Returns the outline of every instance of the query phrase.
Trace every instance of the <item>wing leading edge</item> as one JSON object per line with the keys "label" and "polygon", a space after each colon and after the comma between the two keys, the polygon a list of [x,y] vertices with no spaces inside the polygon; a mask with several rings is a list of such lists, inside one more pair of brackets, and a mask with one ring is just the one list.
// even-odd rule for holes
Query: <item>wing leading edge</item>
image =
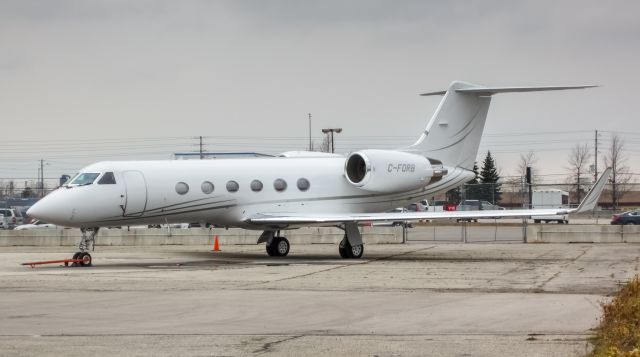
{"label": "wing leading edge", "polygon": [[588,211],[594,209],[611,173],[611,168],[607,168],[576,209],[539,209],[505,210],[459,211],[433,212],[384,213],[338,214],[316,214],[312,215],[295,213],[263,213],[252,217],[247,220],[251,224],[270,225],[280,225],[287,224],[291,225],[320,224],[355,222],[386,222],[409,221],[440,219],[466,219],[489,218],[512,218],[557,215],[563,215]]}

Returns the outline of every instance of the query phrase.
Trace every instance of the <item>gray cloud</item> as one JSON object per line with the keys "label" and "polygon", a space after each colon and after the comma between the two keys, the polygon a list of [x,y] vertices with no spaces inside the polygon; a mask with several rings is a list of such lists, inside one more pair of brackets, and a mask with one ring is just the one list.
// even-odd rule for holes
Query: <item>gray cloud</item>
{"label": "gray cloud", "polygon": [[[640,132],[635,105],[640,29],[636,16],[640,3],[629,1],[598,2],[594,1],[538,2],[494,1],[463,2],[389,1],[6,1],[0,3],[0,115],[5,123],[22,123],[33,130],[0,132],[3,142],[58,139],[142,137],[191,136],[295,136],[306,138],[306,112],[314,113],[314,127],[342,126],[346,151],[348,136],[401,136],[398,145],[420,132],[437,104],[437,98],[417,98],[419,92],[444,88],[451,80],[460,79],[491,85],[515,85],[597,83],[605,86],[591,91],[496,96],[492,105],[486,131],[495,133],[582,130],[620,130]],[[559,149],[540,159],[548,172],[562,172],[566,154]],[[509,173],[517,153],[496,153],[498,163]],[[85,158],[69,160],[65,173],[93,160],[89,151]],[[266,143],[245,140],[248,146],[270,148]],[[629,146],[637,156],[638,144],[629,137]],[[542,146],[522,147],[525,152]],[[32,161],[43,154],[24,157]],[[482,149],[491,148],[488,138]],[[566,146],[583,139],[581,135]],[[3,158],[14,152],[4,151]]]}

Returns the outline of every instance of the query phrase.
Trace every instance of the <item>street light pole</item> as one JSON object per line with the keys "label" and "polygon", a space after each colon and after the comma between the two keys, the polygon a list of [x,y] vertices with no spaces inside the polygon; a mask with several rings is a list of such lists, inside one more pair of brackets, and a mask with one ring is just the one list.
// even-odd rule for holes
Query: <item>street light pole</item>
{"label": "street light pole", "polygon": [[321,131],[325,134],[326,134],[330,133],[331,145],[331,153],[335,153],[334,140],[334,133],[341,133],[342,129],[343,128],[326,128]]}
{"label": "street light pole", "polygon": [[313,150],[312,145],[312,119],[311,121],[312,116],[311,113],[308,113],[309,127],[309,151],[311,151]]}

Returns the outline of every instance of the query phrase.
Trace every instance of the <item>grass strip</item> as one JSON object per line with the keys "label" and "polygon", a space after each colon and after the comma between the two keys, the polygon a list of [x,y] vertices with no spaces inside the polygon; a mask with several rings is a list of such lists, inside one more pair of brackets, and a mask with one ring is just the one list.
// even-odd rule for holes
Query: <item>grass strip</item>
{"label": "grass strip", "polygon": [[640,357],[640,280],[637,274],[632,280],[622,287],[609,303],[602,304],[603,314],[600,324],[596,330],[597,334],[592,341],[594,348],[590,356],[597,357],[609,356]]}

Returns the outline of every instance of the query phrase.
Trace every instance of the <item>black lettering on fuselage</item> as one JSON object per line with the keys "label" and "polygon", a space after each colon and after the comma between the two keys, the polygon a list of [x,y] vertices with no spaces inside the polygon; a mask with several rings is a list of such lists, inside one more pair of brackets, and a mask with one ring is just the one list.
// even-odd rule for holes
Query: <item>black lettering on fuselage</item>
{"label": "black lettering on fuselage", "polygon": [[415,164],[403,163],[399,163],[395,164],[389,163],[388,166],[387,171],[391,173],[391,172],[402,173],[411,172],[415,172]]}

